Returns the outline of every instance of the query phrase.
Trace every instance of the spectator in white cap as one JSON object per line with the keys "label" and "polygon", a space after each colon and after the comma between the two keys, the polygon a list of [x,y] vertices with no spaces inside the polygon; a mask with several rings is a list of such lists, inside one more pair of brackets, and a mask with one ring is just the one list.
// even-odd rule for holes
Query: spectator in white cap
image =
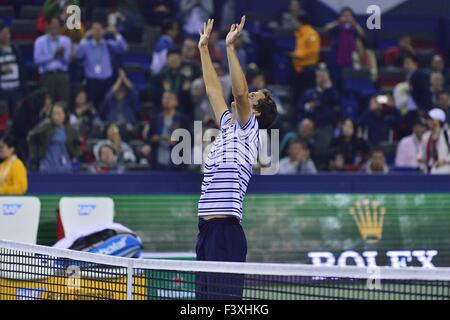
{"label": "spectator in white cap", "polygon": [[446,119],[446,113],[441,109],[435,108],[428,111],[428,125],[430,130],[425,133],[422,139],[422,153],[419,160],[423,164],[424,171],[433,174],[450,174],[450,139],[449,141],[450,133],[444,126]]}

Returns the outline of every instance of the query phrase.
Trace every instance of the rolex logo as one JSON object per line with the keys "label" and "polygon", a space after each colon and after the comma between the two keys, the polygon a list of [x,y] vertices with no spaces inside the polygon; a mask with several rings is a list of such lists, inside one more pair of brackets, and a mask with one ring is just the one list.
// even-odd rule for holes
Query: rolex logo
{"label": "rolex logo", "polygon": [[384,216],[386,213],[386,209],[380,206],[379,201],[370,201],[367,199],[355,202],[354,207],[349,207],[349,212],[352,216],[359,230],[360,234],[364,241],[371,243],[377,242],[382,239],[382,232],[383,228]]}

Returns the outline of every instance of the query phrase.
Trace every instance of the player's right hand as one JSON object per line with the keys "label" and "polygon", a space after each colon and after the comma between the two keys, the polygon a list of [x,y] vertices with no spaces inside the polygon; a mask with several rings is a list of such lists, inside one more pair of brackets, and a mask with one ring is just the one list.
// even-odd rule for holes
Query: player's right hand
{"label": "player's right hand", "polygon": [[226,37],[226,45],[229,46],[234,46],[235,43],[240,36],[242,32],[245,25],[246,20],[246,16],[242,16],[241,21],[239,24],[235,24],[231,25],[230,31]]}
{"label": "player's right hand", "polygon": [[209,38],[211,34],[213,27],[214,23],[214,19],[208,19],[208,21],[203,24],[203,31],[200,32],[200,37],[198,45],[199,49],[203,48],[208,46]]}

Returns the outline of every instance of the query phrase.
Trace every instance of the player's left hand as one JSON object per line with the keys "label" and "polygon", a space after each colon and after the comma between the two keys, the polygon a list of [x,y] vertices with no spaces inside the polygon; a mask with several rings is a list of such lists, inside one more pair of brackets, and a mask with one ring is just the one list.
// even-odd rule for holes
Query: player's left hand
{"label": "player's left hand", "polygon": [[242,16],[241,21],[239,25],[235,24],[232,25],[228,34],[226,38],[226,45],[229,46],[234,46],[235,43],[240,36],[244,27],[246,20],[246,16]]}

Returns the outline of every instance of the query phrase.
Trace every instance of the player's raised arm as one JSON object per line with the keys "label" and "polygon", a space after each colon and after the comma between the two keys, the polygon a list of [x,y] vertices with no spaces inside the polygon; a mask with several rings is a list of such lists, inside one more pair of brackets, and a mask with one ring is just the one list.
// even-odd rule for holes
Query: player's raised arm
{"label": "player's raised arm", "polygon": [[243,127],[251,117],[252,109],[248,97],[248,87],[245,75],[238,59],[235,48],[235,43],[240,36],[245,24],[246,18],[247,17],[243,16],[239,25],[233,24],[226,38],[227,51],[227,55],[232,83],[232,91],[235,101],[239,124]]}
{"label": "player's raised arm", "polygon": [[206,87],[206,91],[210,102],[212,106],[216,119],[220,127],[220,121],[222,116],[224,112],[228,110],[224,97],[223,92],[222,86],[218,76],[214,68],[210,55],[208,45],[209,38],[214,24],[214,19],[209,19],[207,23],[204,23],[203,30],[200,34],[200,38],[198,46],[199,48],[201,59],[203,75],[204,82]]}

